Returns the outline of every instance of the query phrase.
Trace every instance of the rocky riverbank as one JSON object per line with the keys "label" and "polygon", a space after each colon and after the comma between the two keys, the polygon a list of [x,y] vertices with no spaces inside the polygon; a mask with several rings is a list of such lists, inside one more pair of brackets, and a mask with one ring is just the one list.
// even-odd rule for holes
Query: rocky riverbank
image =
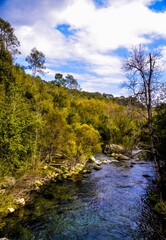
{"label": "rocky riverbank", "polygon": [[113,144],[105,146],[104,153],[110,157],[109,160],[104,158],[99,160],[92,156],[92,157],[83,163],[78,163],[71,167],[66,164],[68,163],[64,161],[58,164],[56,160],[48,164],[43,163],[38,170],[29,171],[25,174],[19,178],[15,179],[14,177],[9,176],[4,178],[0,183],[0,198],[1,196],[0,205],[0,227],[4,226],[3,225],[3,218],[12,213],[16,211],[20,208],[23,207],[33,199],[33,193],[40,192],[40,189],[51,181],[63,181],[69,179],[74,181],[80,173],[84,174],[91,173],[93,169],[98,170],[102,169],[101,164],[105,164],[115,162],[122,160],[129,160],[131,157],[131,152],[126,152],[125,148],[121,146]]}
{"label": "rocky riverbank", "polygon": [[93,169],[97,170],[101,170],[101,163],[106,163],[108,162],[104,159],[101,161],[95,159],[95,157],[91,157],[90,159],[83,164],[79,163],[72,167],[67,166],[64,161],[63,164],[57,164],[53,162],[50,164],[45,164],[41,165],[40,170],[29,171],[25,174],[19,178],[15,179],[14,177],[8,176],[4,177],[0,182],[0,198],[1,196],[0,205],[0,227],[3,227],[3,218],[10,214],[11,214],[21,207],[25,206],[28,203],[33,199],[33,193],[40,192],[40,189],[52,181],[56,182],[57,181],[62,181],[66,179],[74,180],[80,173],[90,173]]}

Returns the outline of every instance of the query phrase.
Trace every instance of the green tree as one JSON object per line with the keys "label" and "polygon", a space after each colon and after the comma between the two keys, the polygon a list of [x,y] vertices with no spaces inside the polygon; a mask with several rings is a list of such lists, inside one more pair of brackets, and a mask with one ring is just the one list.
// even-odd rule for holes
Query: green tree
{"label": "green tree", "polygon": [[56,86],[61,87],[66,87],[66,79],[63,78],[63,74],[59,73],[56,73],[55,76],[55,80],[52,82],[54,82]]}
{"label": "green tree", "polygon": [[76,79],[70,74],[69,74],[65,77],[66,83],[66,87],[70,89],[75,89],[80,90],[80,87]]}
{"label": "green tree", "polygon": [[15,80],[13,73],[12,74],[13,62],[12,57],[9,51],[5,48],[3,42],[0,47],[0,83],[2,87],[3,88],[4,88],[6,94],[8,93],[10,84],[14,82]]}
{"label": "green tree", "polygon": [[12,90],[10,90],[10,96],[6,96],[0,99],[1,104],[0,119],[0,158],[1,174],[5,174],[5,173],[10,171],[15,172],[21,167],[19,166],[25,166],[33,163],[31,160],[33,156],[34,151],[36,144],[36,129],[40,127],[39,120],[35,112],[32,112],[29,105],[25,101],[20,90],[14,86]]}
{"label": "green tree", "polygon": [[45,62],[45,55],[40,51],[39,51],[35,48],[33,48],[30,53],[26,58],[25,60],[28,62],[29,66],[28,66],[32,71],[32,76],[35,77],[37,72],[41,74],[45,74],[44,73],[43,69],[47,68],[44,66]]}
{"label": "green tree", "polygon": [[51,110],[50,108],[50,112],[44,116],[45,126],[43,133],[43,137],[41,149],[42,147],[42,152],[43,157],[48,158],[50,162],[56,154],[62,154],[62,153],[64,149],[64,145],[68,138],[64,139],[66,135],[66,115],[65,111],[60,111],[59,109]]}
{"label": "green tree", "polygon": [[157,136],[157,147],[160,154],[164,157],[166,156],[166,147],[165,149],[166,143],[166,104],[162,104],[156,107],[156,116],[154,118],[155,133]]}
{"label": "green tree", "polygon": [[20,43],[14,33],[15,29],[11,27],[10,23],[6,21],[1,18],[0,19],[0,44],[1,46],[3,42],[5,48],[9,50],[12,53],[10,54],[15,54],[19,53],[18,48],[20,45]]}
{"label": "green tree", "polygon": [[155,132],[157,139],[157,149],[160,155],[160,167],[161,165],[160,172],[161,179],[160,183],[160,187],[162,195],[162,198],[165,202],[166,200],[166,190],[165,192],[166,186],[166,103],[162,103],[155,109],[156,111],[156,115],[154,118],[154,122]]}
{"label": "green tree", "polygon": [[73,76],[74,75],[69,74],[68,73],[64,79],[63,74],[59,73],[56,73],[55,76],[55,80],[53,82],[59,87],[65,87],[69,89],[75,89],[80,90],[80,87],[77,81]]}
{"label": "green tree", "polygon": [[81,124],[77,123],[74,128],[77,139],[76,141],[77,145],[77,159],[83,160],[84,161],[96,153],[99,153],[101,150],[100,136],[99,132],[92,127],[92,126],[85,124]]}
{"label": "green tree", "polygon": [[141,123],[141,119],[138,118],[138,115],[134,109],[128,107],[120,106],[113,111],[112,112],[110,118],[111,116],[110,123],[110,142],[113,143],[120,144],[126,147],[131,148],[136,145],[139,141],[140,133],[138,122]]}

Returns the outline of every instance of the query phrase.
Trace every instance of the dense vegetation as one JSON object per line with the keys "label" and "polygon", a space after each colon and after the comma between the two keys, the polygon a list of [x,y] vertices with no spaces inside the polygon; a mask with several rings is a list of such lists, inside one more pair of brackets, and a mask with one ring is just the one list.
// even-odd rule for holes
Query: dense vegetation
{"label": "dense vegetation", "polygon": [[[36,56],[37,62],[31,61],[32,54],[27,58],[33,73],[32,75],[26,74],[24,68],[13,62],[14,57],[13,50],[14,48],[14,54],[18,52],[16,47],[19,46],[19,42],[13,35],[13,28],[7,24],[7,28],[1,28],[7,23],[0,19],[1,34],[0,35],[0,103],[1,107],[0,112],[0,176],[2,180],[6,176],[13,176],[17,178],[23,175],[28,171],[34,171],[42,169],[47,164],[55,163],[64,158],[70,169],[78,163],[83,163],[94,154],[100,152],[105,144],[112,143],[123,145],[128,150],[140,145],[150,149],[149,142],[149,134],[147,124],[145,107],[134,97],[123,98],[125,97],[115,98],[110,94],[90,93],[82,91],[73,76],[67,75],[64,79],[62,74],[56,72],[54,81],[46,82],[35,74],[44,68],[43,64],[45,60],[45,56],[40,52],[38,52],[42,58],[42,65],[36,54],[37,49],[32,49],[32,53]],[[163,104],[152,110],[155,114],[153,123],[156,135],[156,148],[160,155],[161,170],[162,180],[166,175],[162,173],[165,171],[165,164],[164,159],[165,155],[166,133],[166,104]],[[4,31],[8,31],[9,35]]]}
{"label": "dense vegetation", "polygon": [[[155,112],[156,114],[154,118],[154,122],[156,137],[156,144],[160,162],[160,173],[161,179],[160,184],[162,196],[162,198],[165,202],[166,200],[166,103],[164,103],[156,107]],[[166,215],[166,209],[164,206],[165,210],[164,211]]]}
{"label": "dense vegetation", "polygon": [[21,169],[31,168],[36,169],[41,162],[50,162],[60,157],[67,159],[71,166],[76,163],[84,161],[97,152],[101,152],[101,146],[106,143],[115,143],[130,147],[134,144],[138,143],[140,130],[141,119],[135,108],[129,105],[126,107],[117,103],[111,98],[106,98],[99,94],[91,94],[59,86],[53,81],[49,82],[42,81],[41,77],[32,77],[25,73],[24,69],[18,66],[13,64],[11,55],[2,45],[1,49],[0,62],[1,79],[0,80],[0,99],[1,103],[0,120],[0,143],[1,149],[0,153],[1,165],[0,175],[14,174]]}

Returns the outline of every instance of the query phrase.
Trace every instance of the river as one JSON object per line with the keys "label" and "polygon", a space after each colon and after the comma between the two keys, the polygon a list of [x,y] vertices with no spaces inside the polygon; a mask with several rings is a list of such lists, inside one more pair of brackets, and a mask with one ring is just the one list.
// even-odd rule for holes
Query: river
{"label": "river", "polygon": [[[42,194],[36,195],[33,202],[6,220],[7,225],[0,237],[6,237],[11,240],[21,240],[25,239],[30,240],[116,240],[123,240],[160,239],[157,233],[157,219],[151,211],[147,198],[148,191],[153,186],[152,182],[155,178],[154,168],[152,162],[142,160],[137,163],[132,161],[132,166],[130,161],[125,161],[117,163],[112,163],[102,164],[102,169],[98,171],[93,171],[89,174],[80,175],[75,181],[68,181],[52,183],[44,189]],[[110,159],[104,155],[101,155],[97,157]]]}

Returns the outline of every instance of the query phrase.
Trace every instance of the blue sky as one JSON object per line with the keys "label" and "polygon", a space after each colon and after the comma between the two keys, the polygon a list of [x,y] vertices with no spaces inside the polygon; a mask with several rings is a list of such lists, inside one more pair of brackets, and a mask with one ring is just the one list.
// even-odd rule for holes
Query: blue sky
{"label": "blue sky", "polygon": [[46,65],[48,74],[42,77],[44,80],[53,80],[55,73],[59,72],[65,75],[71,74],[77,79],[83,90],[93,92],[110,93],[115,96],[126,95],[128,94],[126,90],[119,87],[124,80],[125,76],[121,68],[122,59],[127,57],[131,47],[136,45],[141,44],[150,49],[159,48],[163,56],[163,66],[166,66],[166,0],[84,0],[30,0],[26,1],[18,0],[0,0],[0,16],[4,19],[10,22],[15,29],[15,33],[21,44],[20,50],[22,55],[17,58],[17,63],[26,64],[24,60],[34,46],[46,55]]}

